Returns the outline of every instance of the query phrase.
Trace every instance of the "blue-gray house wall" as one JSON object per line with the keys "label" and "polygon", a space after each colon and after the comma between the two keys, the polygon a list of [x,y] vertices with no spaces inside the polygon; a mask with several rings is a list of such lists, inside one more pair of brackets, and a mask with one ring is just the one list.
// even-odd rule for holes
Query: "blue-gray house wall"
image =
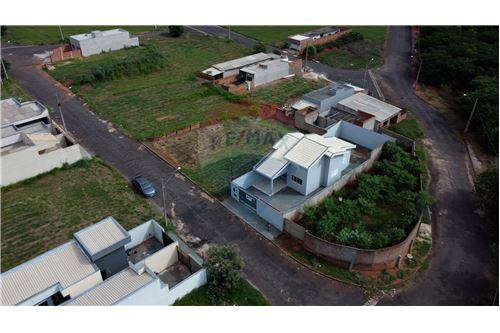
{"label": "blue-gray house wall", "polygon": [[[329,110],[331,107],[335,107],[339,101],[351,96],[354,94],[354,89],[351,87],[343,87],[345,88],[335,90],[335,94],[330,97],[321,99],[315,98],[314,92],[304,95],[302,99],[315,104],[319,105],[319,111],[321,112]],[[326,89],[325,87],[321,89]]]}

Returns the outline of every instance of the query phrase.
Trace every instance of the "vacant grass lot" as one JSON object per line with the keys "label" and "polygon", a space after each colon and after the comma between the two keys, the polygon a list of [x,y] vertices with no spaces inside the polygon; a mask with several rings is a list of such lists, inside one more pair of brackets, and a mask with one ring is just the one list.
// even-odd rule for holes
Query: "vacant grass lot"
{"label": "vacant grass lot", "polygon": [[209,295],[209,291],[207,286],[203,286],[194,290],[179,300],[174,303],[174,305],[181,306],[206,306],[213,305],[230,306],[234,305],[243,306],[264,306],[269,304],[260,292],[251,285],[244,279],[240,278],[238,286],[232,290],[228,291],[226,296],[222,299],[212,300]]}
{"label": "vacant grass lot", "polygon": [[[387,32],[387,26],[353,26],[351,31],[361,33],[365,39],[345,45],[340,48],[332,49],[327,50],[321,53],[318,57],[321,62],[336,68],[353,69],[358,69],[365,68],[366,64],[369,63],[369,68],[379,67],[383,62],[383,49]],[[373,57],[374,60],[370,62]]]}
{"label": "vacant grass lot", "polygon": [[[163,135],[194,123],[205,122],[209,120],[233,118],[251,114],[251,109],[235,103],[226,95],[209,85],[204,85],[196,79],[196,74],[212,64],[244,56],[252,52],[249,49],[234,43],[211,37],[184,34],[179,38],[161,37],[153,38],[149,42],[157,45],[166,56],[167,66],[159,71],[145,75],[123,78],[110,81],[97,83],[93,86],[73,86],[74,90],[96,111],[122,129],[129,135],[139,140]],[[138,52],[138,49],[129,49],[73,61],[65,65],[59,66],[49,73],[61,82],[77,78],[82,71],[86,71],[103,59],[122,56],[128,52]]]}
{"label": "vacant grass lot", "polygon": [[326,81],[313,81],[298,77],[295,77],[282,81],[276,84],[272,84],[257,90],[251,95],[256,99],[268,103],[282,105],[291,99],[299,97],[309,92],[321,88],[329,83]]}
{"label": "vacant grass lot", "polygon": [[113,215],[127,230],[151,218],[160,218],[160,214],[153,210],[148,202],[133,191],[122,176],[109,166],[98,160],[80,162],[10,186],[2,188],[1,207],[2,224],[1,233],[1,257],[2,271],[7,270],[54,247],[72,239],[73,233],[102,219],[107,216]]}
{"label": "vacant grass lot", "polygon": [[296,34],[308,32],[322,27],[324,26],[231,26],[231,30],[264,43],[266,45],[278,46],[287,40],[287,37]]}
{"label": "vacant grass lot", "polygon": [[4,80],[2,84],[0,86],[0,92],[1,97],[0,99],[4,99],[12,97],[14,97],[22,101],[26,101],[30,99],[28,95],[26,93],[16,82],[11,79],[7,80]]}
{"label": "vacant grass lot", "polygon": [[222,195],[227,193],[231,180],[251,170],[254,164],[259,161],[284,134],[294,130],[278,122],[251,118],[242,118],[238,120],[228,120],[222,124],[218,124],[190,132],[184,135],[157,141],[152,144],[154,150],[182,167],[182,171],[213,195]]}
{"label": "vacant grass lot", "polygon": [[[8,26],[6,35],[1,38],[4,40],[19,44],[28,45],[56,44],[61,43],[61,34],[58,26]],[[144,32],[155,31],[155,26],[61,26],[64,38],[67,38],[71,35],[86,33],[96,30],[107,30],[117,28],[122,28],[133,34]]]}

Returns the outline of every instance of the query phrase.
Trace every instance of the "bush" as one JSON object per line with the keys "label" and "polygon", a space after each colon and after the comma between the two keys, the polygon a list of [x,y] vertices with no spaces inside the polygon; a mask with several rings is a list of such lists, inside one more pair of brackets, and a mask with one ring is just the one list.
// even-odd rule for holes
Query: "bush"
{"label": "bush", "polygon": [[104,60],[96,67],[90,69],[87,73],[83,74],[76,80],[75,84],[92,84],[96,82],[105,81],[116,79],[126,76],[131,76],[151,73],[164,67],[166,63],[164,55],[156,46],[149,44],[136,55],[118,58]]}
{"label": "bush", "polygon": [[218,298],[223,297],[226,292],[236,287],[240,279],[240,272],[243,267],[243,263],[240,258],[236,249],[231,246],[213,246],[208,251],[205,263],[207,270],[208,287],[212,298]]}
{"label": "bush", "polygon": [[499,173],[498,166],[494,166],[479,174],[475,182],[475,189],[480,199],[482,207],[484,208],[487,214],[488,219],[495,223],[499,222],[498,221],[499,213],[499,208],[498,204],[499,200],[499,178],[498,180]]}
{"label": "bush", "polygon": [[169,33],[171,37],[180,37],[183,33],[184,31],[183,26],[168,26]]}
{"label": "bush", "polygon": [[328,43],[327,46],[331,48],[340,47],[358,41],[363,40],[364,38],[362,34],[358,32],[351,32],[346,34],[333,41]]}
{"label": "bush", "polygon": [[2,25],[0,29],[1,29],[1,33],[0,35],[3,36],[6,34],[8,28],[6,27],[8,26]]}
{"label": "bush", "polygon": [[315,46],[308,46],[306,49],[307,53],[309,57],[313,57],[317,54],[317,50]]}
{"label": "bush", "polygon": [[256,44],[253,49],[255,53],[266,52],[266,46],[262,43],[260,42]]}

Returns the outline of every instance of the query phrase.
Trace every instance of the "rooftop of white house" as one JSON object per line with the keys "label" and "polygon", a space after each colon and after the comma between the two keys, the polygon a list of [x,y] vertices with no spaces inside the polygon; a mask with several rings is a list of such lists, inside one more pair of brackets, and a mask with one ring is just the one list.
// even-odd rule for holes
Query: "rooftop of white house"
{"label": "rooftop of white house", "polygon": [[14,98],[9,98],[1,101],[1,105],[0,109],[1,113],[1,126],[13,124],[20,121],[36,117],[42,115],[48,109],[40,103],[36,101],[31,101],[21,102]]}
{"label": "rooftop of white house", "polygon": [[81,41],[95,38],[104,37],[128,33],[127,31],[120,28],[115,28],[117,29],[113,29],[102,31],[97,30],[90,33],[86,33],[69,36],[72,38],[76,40]]}
{"label": "rooftop of white house", "polygon": [[212,67],[220,71],[227,71],[240,68],[247,66],[270,59],[280,58],[278,55],[270,54],[260,52],[262,53],[258,53],[244,57],[213,65]]}
{"label": "rooftop of white house", "polygon": [[395,106],[387,103],[363,93],[357,93],[338,102],[338,105],[341,105],[353,110],[357,111],[361,111],[373,115],[377,121],[382,122],[402,111],[402,109]]}

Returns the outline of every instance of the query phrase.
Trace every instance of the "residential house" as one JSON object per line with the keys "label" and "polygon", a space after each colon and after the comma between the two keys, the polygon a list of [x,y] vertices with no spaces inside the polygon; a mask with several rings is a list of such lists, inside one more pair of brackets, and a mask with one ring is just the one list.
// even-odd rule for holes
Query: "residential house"
{"label": "residential house", "polygon": [[133,305],[170,305],[194,289],[206,283],[206,271],[203,267],[203,260],[174,234],[168,233],[153,219],[127,232],[113,217],[108,217],[74,234],[74,239],[1,274],[1,305],[65,305],[76,306]]}
{"label": "residential house", "polygon": [[381,127],[386,127],[400,122],[406,118],[406,110],[387,103],[366,94],[358,93],[339,101],[336,107],[340,110],[348,112],[363,113],[371,115],[375,117],[375,122],[374,129]]}
{"label": "residential house", "polygon": [[224,78],[229,78],[234,80],[239,74],[241,69],[245,67],[253,65],[267,60],[276,59],[280,58],[280,56],[270,53],[261,53],[263,52],[251,55],[221,63],[216,64],[209,68],[202,71],[201,74],[202,77],[209,80],[218,80]]}
{"label": "residential house", "polygon": [[325,27],[320,29],[300,34],[293,35],[288,37],[289,47],[292,50],[302,53],[308,46],[321,45],[331,42],[338,38],[346,33],[351,31],[351,29],[346,29],[338,27]]}
{"label": "residential house", "polygon": [[89,33],[75,35],[69,36],[71,48],[81,51],[81,55],[85,57],[87,56],[118,50],[128,47],[140,46],[138,37],[130,37],[129,32],[119,28],[114,29],[103,31],[93,31]]}
{"label": "residential house", "polygon": [[71,164],[89,156],[89,154],[56,124],[51,122],[48,109],[37,101],[20,102],[14,98],[10,98],[1,101],[1,121],[0,160],[2,165],[0,185],[5,186],[35,176],[66,164]]}
{"label": "residential house", "polygon": [[283,220],[300,212],[305,205],[317,202],[333,191],[339,189],[358,173],[367,169],[380,153],[382,145],[390,138],[344,121],[340,121],[328,129],[324,135],[295,133],[288,133],[274,145],[272,151],[254,166],[253,170],[231,181],[231,199],[224,201],[225,205],[239,215],[255,214],[256,218],[252,218],[252,227],[258,225],[260,219],[269,225],[263,228],[265,236],[272,226],[275,231],[274,236],[283,230]]}

